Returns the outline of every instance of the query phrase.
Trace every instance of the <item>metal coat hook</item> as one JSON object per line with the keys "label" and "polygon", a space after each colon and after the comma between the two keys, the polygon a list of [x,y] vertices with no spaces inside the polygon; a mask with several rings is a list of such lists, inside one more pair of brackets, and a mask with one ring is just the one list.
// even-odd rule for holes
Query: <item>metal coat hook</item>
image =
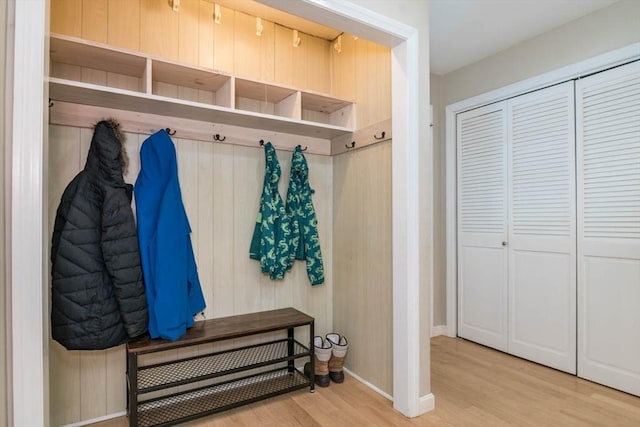
{"label": "metal coat hook", "polygon": [[378,140],[384,139],[385,135],[385,131],[383,131],[382,130],[381,135],[379,138],[378,136],[374,134],[374,138]]}
{"label": "metal coat hook", "polygon": [[300,148],[301,151],[307,151],[308,147],[309,146],[304,146],[306,147],[302,148],[301,145],[296,146],[299,148]]}
{"label": "metal coat hook", "polygon": [[214,140],[217,141],[221,142],[226,140],[226,136],[221,137],[220,134],[214,134],[213,137]]}
{"label": "metal coat hook", "polygon": [[175,135],[177,131],[175,130],[172,131],[171,128],[165,128],[165,131],[171,136]]}
{"label": "metal coat hook", "polygon": [[261,139],[259,142],[260,147],[261,146],[264,146],[265,142],[265,141]]}
{"label": "metal coat hook", "polygon": [[345,144],[345,148],[350,149],[355,147],[356,143],[355,141],[351,141],[353,142],[350,144]]}

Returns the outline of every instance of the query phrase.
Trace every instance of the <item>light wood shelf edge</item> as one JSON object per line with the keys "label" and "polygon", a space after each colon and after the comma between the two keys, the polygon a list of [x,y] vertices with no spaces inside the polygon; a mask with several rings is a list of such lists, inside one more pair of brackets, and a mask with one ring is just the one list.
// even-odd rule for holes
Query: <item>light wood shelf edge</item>
{"label": "light wood shelf edge", "polygon": [[349,128],[259,113],[155,95],[56,78],[49,78],[51,100],[65,102],[138,112],[225,124],[274,132],[291,134],[326,139],[330,139],[352,133],[353,130]]}
{"label": "light wood shelf edge", "polygon": [[[330,145],[326,139],[279,132],[268,131],[224,124],[218,124],[210,122],[142,112],[57,101],[51,106],[49,115],[51,124],[84,128],[92,128],[98,121],[113,118],[120,123],[121,129],[126,132],[148,135],[167,127],[176,132],[173,138],[195,140],[216,143],[237,145],[262,149],[259,143],[261,139],[272,142],[276,149],[280,150],[291,151],[298,145],[308,148],[306,153],[330,156]],[[215,134],[219,134],[224,141],[212,141]]]}
{"label": "light wood shelf edge", "polygon": [[[392,119],[388,119],[358,130],[350,134],[346,134],[332,139],[331,148],[331,155],[333,156],[360,149],[365,147],[392,139]],[[350,147],[353,142],[355,142],[355,146],[351,148]]]}

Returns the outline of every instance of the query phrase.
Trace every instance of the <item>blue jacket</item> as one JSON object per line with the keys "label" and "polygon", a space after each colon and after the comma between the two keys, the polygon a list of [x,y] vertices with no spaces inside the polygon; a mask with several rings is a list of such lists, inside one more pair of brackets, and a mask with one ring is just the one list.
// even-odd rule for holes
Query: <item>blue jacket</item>
{"label": "blue jacket", "polygon": [[134,187],[139,243],[149,311],[149,333],[152,338],[160,338],[175,340],[181,337],[194,322],[193,316],[206,307],[199,280],[190,236],[191,230],[182,200],[178,177],[175,146],[166,132],[161,130],[147,138],[142,145],[140,153],[141,168]]}

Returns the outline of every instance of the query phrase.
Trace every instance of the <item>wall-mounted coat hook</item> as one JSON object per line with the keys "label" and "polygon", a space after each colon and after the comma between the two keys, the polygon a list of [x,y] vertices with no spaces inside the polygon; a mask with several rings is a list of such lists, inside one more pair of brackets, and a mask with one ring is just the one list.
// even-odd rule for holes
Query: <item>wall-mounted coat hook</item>
{"label": "wall-mounted coat hook", "polygon": [[265,141],[261,139],[259,142],[260,147],[261,146],[264,146],[265,142]]}
{"label": "wall-mounted coat hook", "polygon": [[165,131],[171,136],[175,135],[177,131],[175,130],[172,131],[171,128],[165,128]]}
{"label": "wall-mounted coat hook", "polygon": [[309,146],[305,146],[303,149],[301,145],[296,146],[299,148],[300,148],[301,151],[307,151],[308,147]]}
{"label": "wall-mounted coat hook", "polygon": [[381,135],[379,138],[378,136],[374,134],[374,138],[378,140],[384,139],[385,135],[385,131],[383,131],[382,130]]}
{"label": "wall-mounted coat hook", "polygon": [[351,141],[353,142],[350,144],[345,144],[345,148],[350,149],[355,147],[356,143],[355,141]]}
{"label": "wall-mounted coat hook", "polygon": [[213,137],[214,141],[218,141],[219,142],[224,141],[226,140],[226,136],[221,137],[220,134],[214,134]]}

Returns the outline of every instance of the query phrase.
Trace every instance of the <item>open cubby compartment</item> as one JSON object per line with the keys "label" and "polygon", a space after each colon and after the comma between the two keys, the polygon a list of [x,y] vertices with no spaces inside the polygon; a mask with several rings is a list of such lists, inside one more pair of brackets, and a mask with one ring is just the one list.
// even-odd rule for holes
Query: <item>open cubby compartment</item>
{"label": "open cubby compartment", "polygon": [[309,121],[350,128],[355,128],[355,106],[354,102],[327,96],[322,94],[305,91],[301,93],[301,102],[302,120]]}
{"label": "open cubby compartment", "polygon": [[296,89],[255,81],[235,77],[235,108],[242,110],[285,117],[293,119],[301,119],[301,101],[300,92]]}
{"label": "open cubby compartment", "polygon": [[139,92],[145,92],[147,71],[147,59],[143,56],[110,47],[106,48],[98,44],[71,37],[52,34],[50,38],[50,76],[55,78]]}
{"label": "open cubby compartment", "polygon": [[151,59],[151,87],[146,89],[152,94],[162,96],[230,108],[234,108],[233,85],[233,77],[207,69],[190,65],[188,66],[166,60],[156,59]]}

